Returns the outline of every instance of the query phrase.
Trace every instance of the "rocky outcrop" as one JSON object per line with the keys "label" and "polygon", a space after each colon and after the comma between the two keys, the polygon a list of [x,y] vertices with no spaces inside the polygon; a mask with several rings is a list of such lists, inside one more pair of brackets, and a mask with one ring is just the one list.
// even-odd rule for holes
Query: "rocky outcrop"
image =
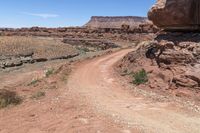
{"label": "rocky outcrop", "polygon": [[[146,85],[141,85],[142,89],[147,88],[155,90],[155,91],[160,90],[180,96],[185,96],[196,99],[200,100],[200,48],[199,41],[200,33],[164,33],[159,35],[153,42],[148,42],[139,49],[138,50],[128,54],[119,64],[120,69],[130,73],[134,73],[144,68],[148,73],[149,81]],[[153,48],[158,49],[152,51],[155,56],[151,56],[154,58],[148,59],[146,56],[146,52]],[[158,62],[155,61],[158,60]]]}
{"label": "rocky outcrop", "polygon": [[145,17],[137,17],[133,16],[119,17],[121,16],[117,17],[107,17],[97,16],[93,16],[91,19],[85,26],[91,28],[120,28],[124,26],[122,25],[126,25],[130,27],[137,27],[141,24],[145,24],[148,23],[148,19]]}
{"label": "rocky outcrop", "polygon": [[[153,45],[161,46],[165,47],[164,51],[160,57],[159,58],[161,65],[162,68],[169,69],[173,72],[174,78],[173,76],[172,81],[176,86],[177,87],[187,87],[193,89],[195,88],[200,89],[200,51],[199,38],[199,34],[193,33],[179,33],[180,38],[176,37],[178,35],[168,33],[168,34],[158,36],[157,39],[158,42]],[[170,42],[172,45],[172,47],[167,47],[166,44]],[[179,39],[182,37],[184,39]],[[188,38],[189,40],[186,39]]]}
{"label": "rocky outcrop", "polygon": [[29,63],[30,64],[38,62],[45,62],[49,60],[54,60],[65,59],[69,59],[75,57],[79,55],[78,53],[74,53],[74,54],[69,55],[65,54],[67,55],[61,55],[49,58],[50,57],[35,58],[32,56],[26,56],[28,57],[22,56],[0,56],[0,68],[4,69],[7,68],[21,66],[21,65]]}
{"label": "rocky outcrop", "polygon": [[156,4],[152,7],[148,14],[148,18],[157,26],[163,28],[167,30],[199,30],[200,28],[200,1],[198,0],[158,0]]}

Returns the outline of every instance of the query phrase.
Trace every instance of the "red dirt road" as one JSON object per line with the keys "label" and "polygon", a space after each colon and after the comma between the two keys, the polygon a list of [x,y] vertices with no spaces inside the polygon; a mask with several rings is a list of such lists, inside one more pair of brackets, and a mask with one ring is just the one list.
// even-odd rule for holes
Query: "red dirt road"
{"label": "red dirt road", "polygon": [[139,96],[135,96],[124,86],[118,81],[120,79],[116,77],[113,67],[113,65],[125,55],[132,50],[127,49],[109,55],[87,61],[77,67],[75,72],[71,76],[69,80],[68,85],[71,91],[77,93],[86,98],[87,104],[93,106],[94,110],[99,113],[107,116],[111,118],[116,122],[122,123],[131,127],[139,129],[141,132],[150,133],[148,132],[157,133],[200,133],[200,117],[198,114],[190,113],[183,109],[174,103],[164,102],[159,102],[148,100],[147,98]]}
{"label": "red dirt road", "polygon": [[[27,95],[22,104],[15,106],[11,106],[0,110],[0,133],[126,133],[130,131],[130,130],[137,133],[140,130],[129,128],[121,124],[115,123],[112,119],[100,114],[94,110],[91,105],[86,102],[86,98],[77,92],[71,91],[72,89],[67,87],[67,81],[62,81],[61,77],[65,76],[64,73],[60,73],[57,75],[53,75],[48,78],[44,78],[44,82],[46,83],[46,87],[50,87],[56,85],[58,89],[45,89],[44,84],[37,83],[39,84],[34,89],[45,91],[47,95],[36,100],[29,98],[29,95]],[[57,63],[52,62],[44,65],[38,65],[34,66],[30,65],[22,70],[17,71],[8,73],[0,76],[1,81],[0,84],[0,88],[6,87],[7,89],[14,90],[21,94],[21,92],[30,94],[33,90],[30,88],[23,89],[34,79],[41,78],[45,75],[44,70],[51,67],[58,66],[56,68],[65,64],[62,60],[61,62]],[[64,72],[68,70],[63,69]],[[17,90],[14,88],[17,87]]]}

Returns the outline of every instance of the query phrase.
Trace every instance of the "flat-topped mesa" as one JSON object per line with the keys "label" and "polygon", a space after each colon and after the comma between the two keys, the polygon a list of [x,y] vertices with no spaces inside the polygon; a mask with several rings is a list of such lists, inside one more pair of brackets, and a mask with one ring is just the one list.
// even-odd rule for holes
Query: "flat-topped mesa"
{"label": "flat-topped mesa", "polygon": [[164,29],[169,30],[200,30],[200,0],[157,0],[157,2],[151,9],[148,14],[148,18],[157,26]]}
{"label": "flat-topped mesa", "polygon": [[134,27],[138,27],[140,24],[144,24],[148,23],[148,19],[145,17],[129,16],[118,16],[114,17],[116,16],[110,17],[106,16],[102,17],[104,16],[93,16],[90,21],[86,24],[84,26],[91,28],[120,28],[123,26],[121,25],[126,25],[130,26],[130,28]]}

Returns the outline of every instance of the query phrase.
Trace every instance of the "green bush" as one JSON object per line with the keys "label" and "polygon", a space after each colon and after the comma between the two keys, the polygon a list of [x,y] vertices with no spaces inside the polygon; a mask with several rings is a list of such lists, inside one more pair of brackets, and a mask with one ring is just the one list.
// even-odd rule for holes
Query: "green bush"
{"label": "green bush", "polygon": [[16,105],[21,103],[22,101],[22,100],[16,93],[16,92],[9,91],[4,89],[1,89],[0,92],[0,108],[4,108],[10,105]]}
{"label": "green bush", "polygon": [[133,76],[134,80],[133,78],[133,83],[137,85],[143,84],[147,82],[148,82],[148,76],[147,72],[143,69],[135,73],[134,74]]}

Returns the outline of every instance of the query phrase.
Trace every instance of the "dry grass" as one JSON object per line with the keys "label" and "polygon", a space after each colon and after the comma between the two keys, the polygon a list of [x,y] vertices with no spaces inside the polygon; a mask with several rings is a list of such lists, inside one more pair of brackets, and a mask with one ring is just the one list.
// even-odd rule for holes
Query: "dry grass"
{"label": "dry grass", "polygon": [[21,103],[22,101],[22,99],[15,93],[17,92],[8,91],[10,90],[1,89],[0,92],[0,108],[4,108],[10,105],[16,105]]}

